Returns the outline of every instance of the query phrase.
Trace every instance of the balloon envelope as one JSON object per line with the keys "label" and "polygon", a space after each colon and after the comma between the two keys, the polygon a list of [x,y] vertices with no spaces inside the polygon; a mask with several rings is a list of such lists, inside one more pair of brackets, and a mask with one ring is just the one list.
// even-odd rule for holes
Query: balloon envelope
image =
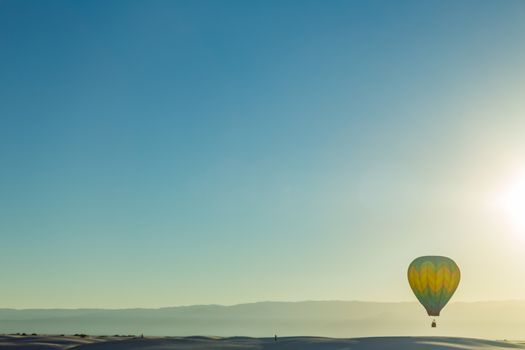
{"label": "balloon envelope", "polygon": [[458,266],[452,259],[441,256],[424,256],[415,259],[410,265],[408,269],[408,280],[411,288],[419,301],[425,308],[429,316],[439,316],[440,312],[450,299],[458,287],[460,280],[460,271]]}

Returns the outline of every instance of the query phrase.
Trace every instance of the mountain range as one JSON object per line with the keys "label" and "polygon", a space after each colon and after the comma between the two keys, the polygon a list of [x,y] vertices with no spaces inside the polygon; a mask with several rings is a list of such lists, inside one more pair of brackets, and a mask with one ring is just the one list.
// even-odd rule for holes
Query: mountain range
{"label": "mountain range", "polygon": [[307,301],[301,302],[260,302],[228,306],[214,305],[201,305],[148,309],[0,309],[0,333],[72,334],[79,333],[102,335],[143,334],[153,336],[188,336],[192,335],[273,337],[274,333],[280,336],[305,335],[309,336],[356,337],[402,335],[406,336],[439,335],[499,339],[525,339],[525,301],[454,302],[444,308],[436,329],[429,328],[431,320],[421,306],[414,302]]}

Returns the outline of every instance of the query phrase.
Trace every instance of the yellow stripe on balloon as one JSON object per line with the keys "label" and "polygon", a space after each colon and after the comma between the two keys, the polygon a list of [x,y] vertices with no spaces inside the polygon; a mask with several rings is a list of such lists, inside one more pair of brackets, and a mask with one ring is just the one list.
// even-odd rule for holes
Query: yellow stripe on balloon
{"label": "yellow stripe on balloon", "polygon": [[454,261],[449,258],[440,256],[426,256],[415,259],[408,268],[407,275],[410,286],[418,299],[425,307],[429,315],[434,316],[438,316],[441,310],[450,299],[457,288],[460,280],[460,271]]}

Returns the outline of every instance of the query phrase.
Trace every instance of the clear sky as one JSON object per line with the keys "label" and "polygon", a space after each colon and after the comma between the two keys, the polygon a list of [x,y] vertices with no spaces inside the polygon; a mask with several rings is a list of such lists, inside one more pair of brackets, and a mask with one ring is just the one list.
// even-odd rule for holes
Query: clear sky
{"label": "clear sky", "polygon": [[[525,227],[515,219],[525,212],[525,190],[519,190],[525,167],[525,0],[459,1],[0,1],[0,307],[150,307],[206,303],[232,304],[251,301],[332,299],[393,301],[414,300],[406,280],[406,268],[414,257],[429,254],[449,255],[460,265],[464,277],[454,300],[525,298]],[[511,209],[497,205],[502,193],[512,197]]]}

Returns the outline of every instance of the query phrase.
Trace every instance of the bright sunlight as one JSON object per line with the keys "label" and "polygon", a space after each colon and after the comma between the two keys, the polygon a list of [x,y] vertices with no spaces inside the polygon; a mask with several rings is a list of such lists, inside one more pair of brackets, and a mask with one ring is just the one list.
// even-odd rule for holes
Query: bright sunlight
{"label": "bright sunlight", "polygon": [[500,209],[508,219],[514,230],[519,233],[525,235],[525,171],[524,171],[513,177],[506,188],[501,192],[497,201],[498,206]]}

